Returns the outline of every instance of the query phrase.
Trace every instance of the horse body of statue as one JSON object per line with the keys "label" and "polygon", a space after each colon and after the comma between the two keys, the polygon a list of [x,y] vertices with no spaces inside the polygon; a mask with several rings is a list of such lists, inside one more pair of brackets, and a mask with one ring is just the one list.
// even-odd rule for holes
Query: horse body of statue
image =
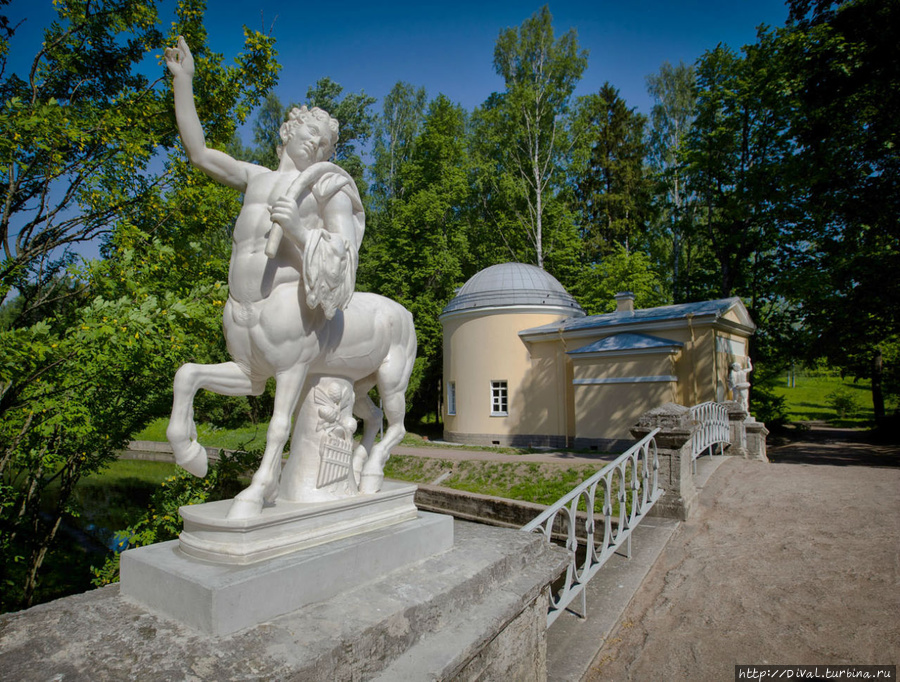
{"label": "horse body of statue", "polygon": [[[346,485],[347,494],[378,492],[383,480],[383,468],[391,449],[404,437],[405,395],[417,347],[411,314],[397,303],[375,294],[353,293],[359,248],[364,231],[364,211],[354,181],[345,171],[327,161],[337,140],[337,122],[320,109],[294,109],[282,129],[281,163],[275,172],[207,148],[192,96],[193,59],[182,38],[177,47],[166,51],[167,64],[173,75],[177,121],[190,161],[213,178],[244,193],[244,204],[234,227],[228,298],[224,308],[223,325],[231,361],[214,365],[186,364],[176,372],[172,414],[167,434],[179,465],[201,477],[207,470],[207,452],[198,442],[191,407],[197,390],[204,389],[227,395],[260,395],[268,378],[276,378],[274,406],[263,459],[249,486],[234,499],[228,518],[239,519],[255,515],[278,495],[282,452],[310,376],[335,376],[353,383],[353,413],[364,420],[363,440],[354,451]],[[367,395],[377,385],[389,426],[380,442],[374,443],[383,415]]]}

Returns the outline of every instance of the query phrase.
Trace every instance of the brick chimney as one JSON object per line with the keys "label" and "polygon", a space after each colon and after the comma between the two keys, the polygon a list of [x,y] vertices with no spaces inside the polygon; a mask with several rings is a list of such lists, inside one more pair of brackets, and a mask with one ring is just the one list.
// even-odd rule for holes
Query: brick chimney
{"label": "brick chimney", "polygon": [[631,292],[619,292],[614,297],[617,305],[616,312],[628,315],[633,315],[634,311],[634,294]]}

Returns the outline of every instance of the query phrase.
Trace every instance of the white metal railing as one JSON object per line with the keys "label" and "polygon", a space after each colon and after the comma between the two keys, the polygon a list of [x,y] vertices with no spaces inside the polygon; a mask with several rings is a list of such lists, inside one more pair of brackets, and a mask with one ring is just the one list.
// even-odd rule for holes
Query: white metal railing
{"label": "white metal railing", "polygon": [[691,447],[692,469],[696,474],[696,459],[708,450],[712,458],[715,446],[719,445],[719,454],[723,454],[725,444],[730,443],[730,428],[727,408],[722,404],[714,402],[705,402],[690,408],[690,417],[692,424]]}
{"label": "white metal railing", "polygon": [[[549,542],[555,535],[564,537],[566,547],[572,554],[562,586],[552,589],[547,620],[548,627],[577,596],[581,595],[581,618],[586,616],[585,586],[588,582],[624,542],[627,558],[631,557],[631,536],[634,529],[646,515],[662,494],[658,484],[658,471],[659,465],[655,435],[660,431],[657,427],[615,460],[611,462],[559,500],[521,530],[529,532],[541,532]],[[599,516],[594,513],[598,487],[602,496],[602,512]],[[595,527],[599,522],[603,527],[602,538],[595,538]],[[614,502],[618,503],[617,524],[613,528]],[[584,512],[578,512],[580,500],[584,501]],[[580,520],[584,534],[577,532]]]}

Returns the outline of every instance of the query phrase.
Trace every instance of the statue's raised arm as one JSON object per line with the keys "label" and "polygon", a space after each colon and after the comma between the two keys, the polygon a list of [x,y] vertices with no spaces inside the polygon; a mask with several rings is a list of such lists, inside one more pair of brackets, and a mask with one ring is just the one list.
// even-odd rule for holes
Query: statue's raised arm
{"label": "statue's raised arm", "polygon": [[177,47],[165,49],[165,57],[168,68],[173,77],[173,85],[176,119],[180,135],[189,159],[192,164],[217,181],[240,191],[245,191],[249,174],[259,167],[239,161],[220,151],[207,147],[204,132],[196,110],[193,91],[194,59],[184,38],[179,35]]}

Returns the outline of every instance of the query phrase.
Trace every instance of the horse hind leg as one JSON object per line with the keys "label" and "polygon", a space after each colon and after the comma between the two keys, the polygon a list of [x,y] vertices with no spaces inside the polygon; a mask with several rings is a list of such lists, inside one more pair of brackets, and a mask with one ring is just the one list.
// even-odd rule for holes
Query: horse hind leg
{"label": "horse hind leg", "polygon": [[391,449],[401,442],[406,432],[403,422],[406,410],[405,390],[400,390],[382,395],[384,411],[387,418],[388,426],[381,441],[373,446],[371,452],[362,469],[360,480],[360,492],[366,494],[378,492],[381,488],[384,477],[384,467],[390,455]]}
{"label": "horse hind leg", "polygon": [[352,460],[353,475],[356,482],[358,484],[362,467],[372,450],[378,432],[382,424],[383,412],[377,407],[368,394],[375,383],[374,378],[368,378],[357,382],[354,386],[355,397],[353,411],[354,415],[363,420],[363,431],[360,442],[354,450]]}
{"label": "horse hind leg", "polygon": [[360,492],[365,494],[377,492],[381,489],[384,477],[384,467],[390,455],[391,449],[401,442],[405,434],[404,419],[406,412],[406,391],[415,361],[417,341],[412,316],[407,310],[394,303],[395,314],[392,319],[394,334],[392,345],[386,360],[379,368],[376,374],[378,387],[388,425],[381,441],[374,445],[363,467],[360,479]]}

